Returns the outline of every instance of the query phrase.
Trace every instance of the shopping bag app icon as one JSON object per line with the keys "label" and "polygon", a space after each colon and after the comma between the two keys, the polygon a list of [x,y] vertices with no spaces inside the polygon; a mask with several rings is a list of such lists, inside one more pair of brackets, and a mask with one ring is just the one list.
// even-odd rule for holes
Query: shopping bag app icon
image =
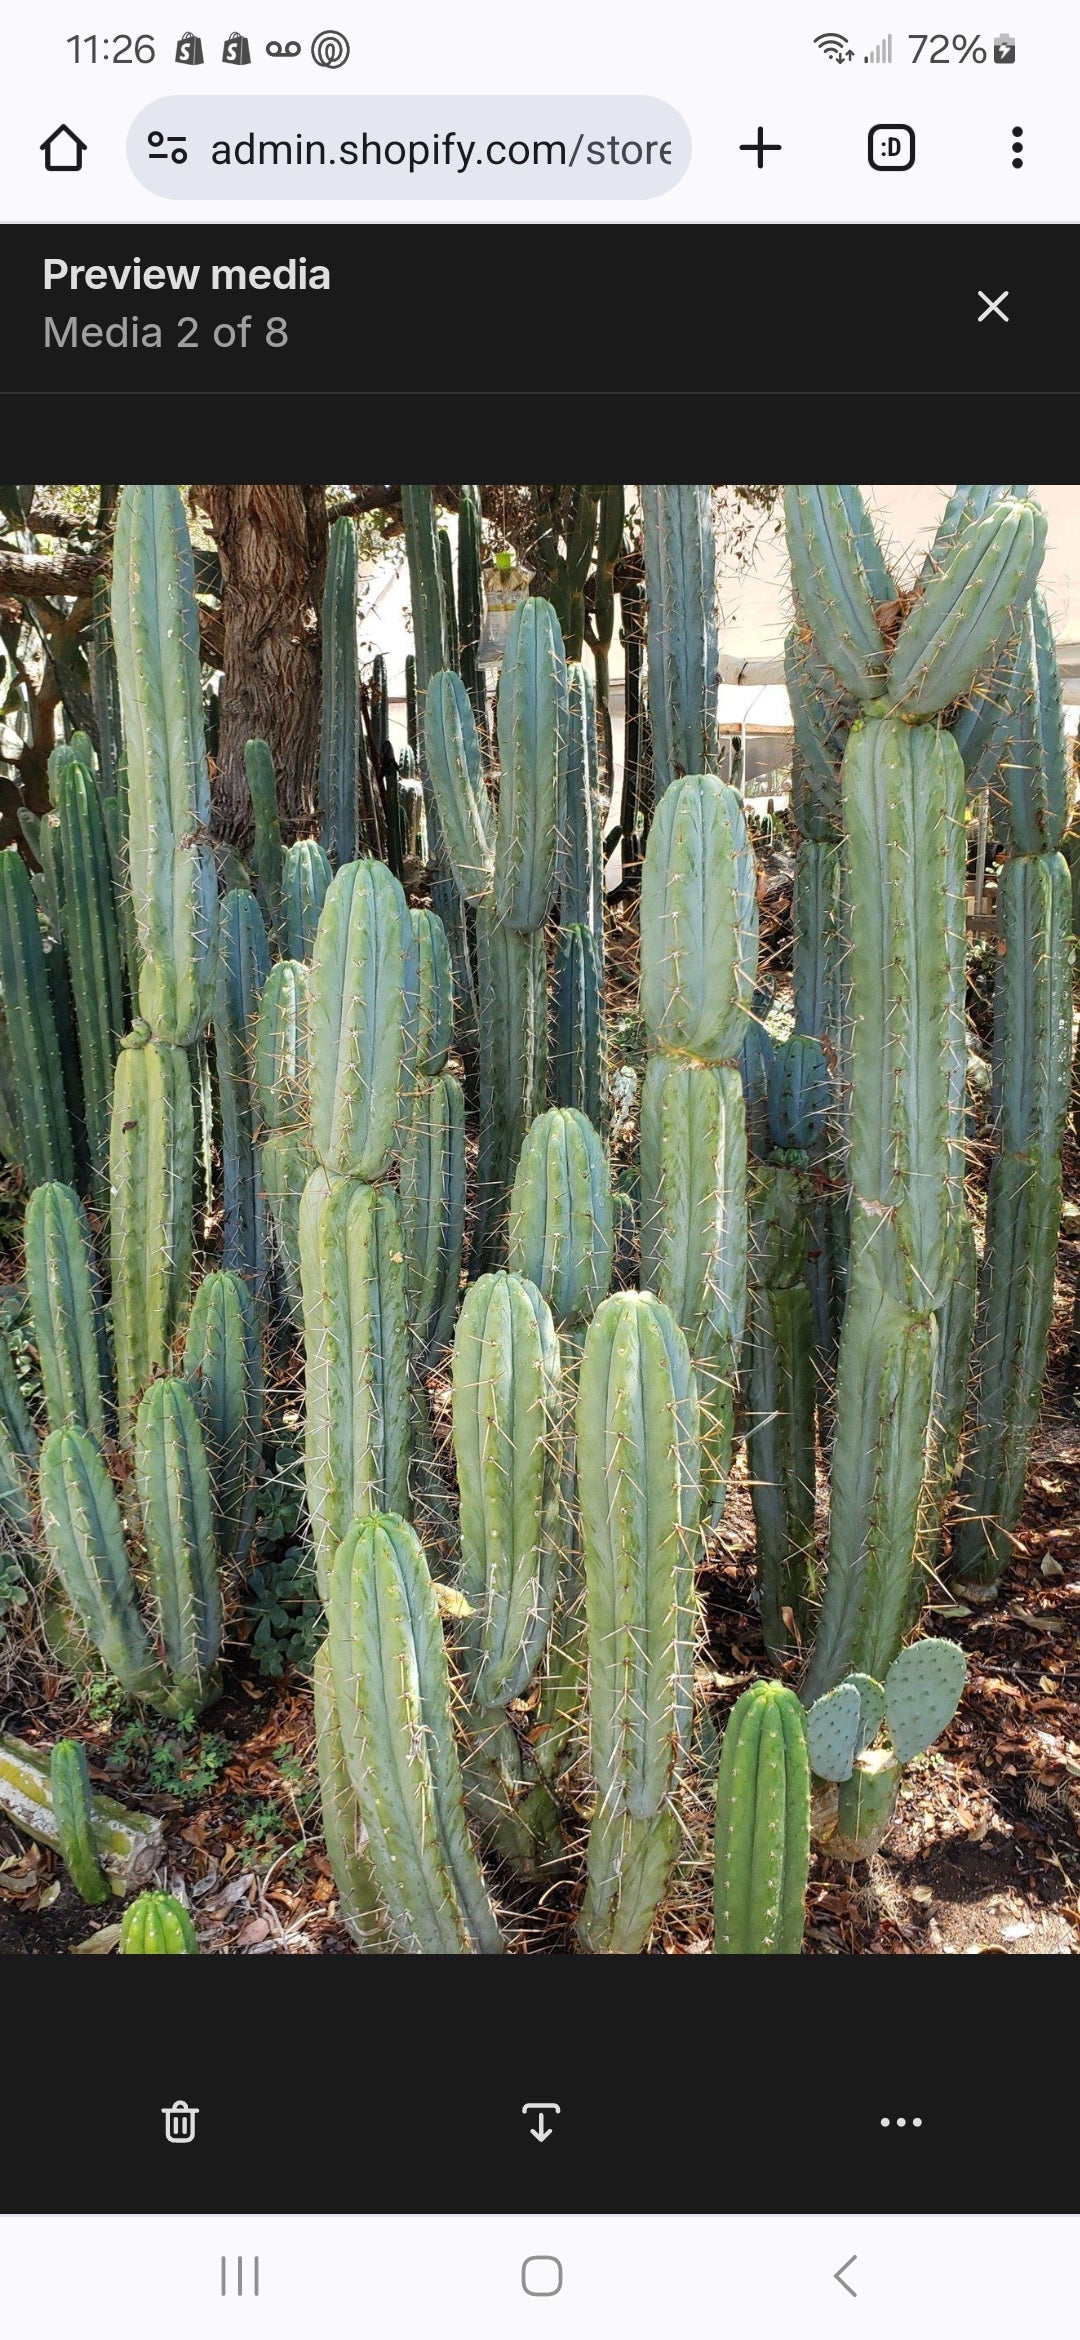
{"label": "shopping bag app icon", "polygon": [[202,41],[198,36],[191,32],[185,32],[178,41],[175,54],[175,62],[191,65],[202,65],[204,61]]}
{"label": "shopping bag app icon", "polygon": [[240,65],[247,65],[251,63],[249,40],[238,32],[232,32],[225,41],[223,51],[223,62],[227,64]]}

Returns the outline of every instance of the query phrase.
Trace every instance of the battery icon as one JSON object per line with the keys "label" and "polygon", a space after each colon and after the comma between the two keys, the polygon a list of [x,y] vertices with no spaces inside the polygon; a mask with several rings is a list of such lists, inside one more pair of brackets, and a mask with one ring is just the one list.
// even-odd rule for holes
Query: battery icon
{"label": "battery icon", "polygon": [[993,45],[993,58],[995,63],[1008,64],[1015,64],[1016,54],[1015,36],[1006,33],[995,37]]}

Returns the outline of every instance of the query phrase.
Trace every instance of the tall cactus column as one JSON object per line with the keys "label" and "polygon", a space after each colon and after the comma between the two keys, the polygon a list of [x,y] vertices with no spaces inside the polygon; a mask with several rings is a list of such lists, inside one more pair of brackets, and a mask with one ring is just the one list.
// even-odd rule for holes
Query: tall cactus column
{"label": "tall cactus column", "polygon": [[994,1006],[994,1115],[998,1149],[991,1171],[975,1347],[977,1380],[972,1442],[960,1486],[954,1556],[959,1577],[968,1588],[993,1588],[1008,1564],[1022,1502],[1031,1438],[1038,1413],[1054,1294],[1054,1269],[1061,1204],[1060,1154],[1069,1100],[1071,888],[1069,867],[1059,849],[1069,808],[1069,765],[1057,664],[1045,602],[1036,592],[1027,613],[1022,642],[1022,682],[997,785],[1004,802],[1009,854],[998,870],[998,938]]}
{"label": "tall cactus column", "polygon": [[479,1223],[473,1263],[485,1265],[497,1252],[508,1197],[525,1132],[544,1103],[547,1049],[547,997],[544,925],[556,891],[558,843],[563,831],[567,737],[567,673],[555,611],[536,597],[521,604],[511,623],[500,680],[497,715],[500,765],[499,819],[493,817],[471,705],[457,674],[437,673],[428,690],[425,717],[426,759],[453,873],[464,900],[475,905],[480,1019],[480,1153],[478,1167]]}
{"label": "tall cactus column", "polygon": [[1013,629],[1036,575],[1046,528],[1032,506],[1005,499],[964,531],[905,616],[891,653],[879,623],[874,554],[847,490],[829,486],[786,491],[794,589],[823,659],[862,706],[842,760],[842,806],[851,909],[852,1090],[850,1108],[851,1270],[839,1357],[828,1575],[805,1696],[812,1700],[854,1669],[881,1678],[899,1649],[917,1599],[920,1539],[926,1525],[938,1319],[957,1272],[962,1190],[955,1061],[963,961],[964,771],[962,755],[939,721]]}
{"label": "tall cactus column", "polygon": [[715,772],[717,760],[716,703],[719,677],[715,579],[715,541],[709,488],[706,484],[642,487],[648,623],[648,692],[653,751],[655,801],[680,775]]}
{"label": "tall cactus column", "polygon": [[310,972],[309,1023],[310,1138],[316,1164],[305,1186],[299,1210],[299,1245],[306,1362],[306,1481],[319,1587],[326,1599],[333,1555],[353,1520],[375,1512],[409,1513],[409,1363],[401,1218],[396,1194],[385,1181],[395,1148],[406,1018],[405,975],[412,939],[403,889],[382,863],[364,859],[339,870],[325,898]]}
{"label": "tall cactus column", "polygon": [[110,1144],[112,1279],[121,1438],[131,1439],[137,1402],[149,1378],[168,1364],[171,1345],[186,1315],[189,1295],[193,1160],[191,1076],[187,1051],[208,1024],[214,994],[217,936],[217,878],[208,839],[210,799],[201,703],[198,630],[192,557],[179,491],[173,486],[128,486],[120,497],[115,535],[112,615],[127,760],[129,865],[139,951],[138,1019],[120,1054],[115,1078]]}
{"label": "tall cactus column", "polygon": [[649,837],[641,890],[641,1007],[651,1052],[641,1094],[642,1284],[666,1302],[686,1336],[698,1375],[707,1494],[721,1501],[730,1456],[734,1380],[745,1323],[748,1233],[746,1118],[738,1060],[756,973],[758,936],[755,872],[740,800],[731,788],[708,774],[676,780],[661,798]]}

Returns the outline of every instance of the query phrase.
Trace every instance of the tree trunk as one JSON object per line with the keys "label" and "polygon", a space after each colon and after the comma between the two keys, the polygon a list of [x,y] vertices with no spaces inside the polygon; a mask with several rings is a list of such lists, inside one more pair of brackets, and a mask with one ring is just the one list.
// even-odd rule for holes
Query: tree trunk
{"label": "tree trunk", "polygon": [[321,689],[320,615],[327,555],[327,515],[323,485],[204,485],[191,490],[211,521],[222,569],[223,674],[217,768],[212,787],[212,834],[243,851],[250,843],[252,820],[244,767],[244,747],[251,737],[266,740],[275,766],[282,833],[287,843],[316,829]]}

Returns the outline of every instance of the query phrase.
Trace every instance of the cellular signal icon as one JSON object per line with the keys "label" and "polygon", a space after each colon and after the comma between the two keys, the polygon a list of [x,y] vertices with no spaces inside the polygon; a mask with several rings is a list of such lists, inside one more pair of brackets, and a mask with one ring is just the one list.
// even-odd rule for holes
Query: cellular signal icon
{"label": "cellular signal icon", "polygon": [[836,33],[824,33],[815,37],[814,44],[831,60],[839,63],[853,61],[854,53],[848,42],[847,36]]}
{"label": "cellular signal icon", "polygon": [[887,35],[864,57],[864,62],[870,64],[889,64],[893,61],[892,44],[892,35]]}

